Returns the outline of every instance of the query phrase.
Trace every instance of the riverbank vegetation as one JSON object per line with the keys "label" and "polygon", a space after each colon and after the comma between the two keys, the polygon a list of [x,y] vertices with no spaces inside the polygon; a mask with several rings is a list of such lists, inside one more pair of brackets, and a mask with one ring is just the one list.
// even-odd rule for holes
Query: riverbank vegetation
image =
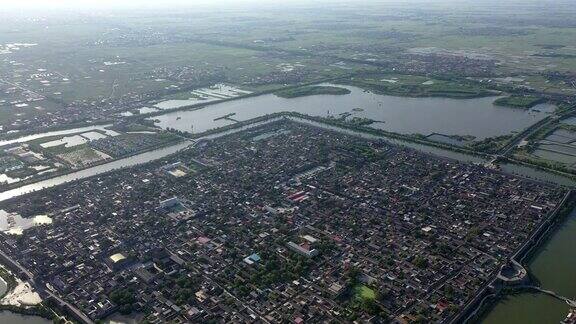
{"label": "riverbank vegetation", "polygon": [[0,278],[5,282],[7,287],[5,292],[2,294],[0,294],[0,300],[4,297],[16,287],[17,283],[15,279],[11,273],[9,271],[2,267],[0,267]]}
{"label": "riverbank vegetation", "polygon": [[508,107],[525,109],[529,109],[541,103],[545,102],[545,99],[540,97],[534,96],[522,96],[515,95],[511,96],[496,99],[494,102],[495,105]]}
{"label": "riverbank vegetation", "polygon": [[483,88],[479,84],[460,80],[449,80],[433,79],[425,76],[392,74],[367,74],[361,76],[339,81],[340,84],[356,86],[365,90],[379,94],[408,97],[441,97],[457,99],[466,99],[498,95],[498,92]]}
{"label": "riverbank vegetation", "polygon": [[349,94],[351,91],[345,88],[330,86],[321,86],[318,85],[314,86],[306,86],[298,88],[294,88],[278,91],[274,94],[283,98],[294,98],[307,96],[318,95],[342,95]]}
{"label": "riverbank vegetation", "polygon": [[58,324],[58,317],[55,312],[51,310],[48,306],[41,304],[29,307],[23,307],[12,305],[0,305],[0,311],[7,311],[18,314],[29,316],[36,316],[51,320],[53,320]]}
{"label": "riverbank vegetation", "polygon": [[494,154],[498,153],[514,136],[509,134],[510,135],[505,135],[493,137],[486,138],[482,140],[474,142],[469,143],[467,146],[474,150],[487,153]]}
{"label": "riverbank vegetation", "polygon": [[[33,316],[39,316],[48,319],[55,319],[55,314],[50,308],[42,303],[34,306],[21,306],[6,304],[0,304],[0,311],[7,311],[19,314]],[[5,297],[15,289],[18,283],[13,275],[6,269],[0,266],[0,278],[5,282],[7,287],[4,293],[0,295],[0,299]]]}

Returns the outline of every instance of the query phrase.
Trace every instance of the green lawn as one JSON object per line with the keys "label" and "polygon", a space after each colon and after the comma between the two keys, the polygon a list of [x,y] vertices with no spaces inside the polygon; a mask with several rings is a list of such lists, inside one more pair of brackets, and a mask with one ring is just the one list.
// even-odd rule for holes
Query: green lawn
{"label": "green lawn", "polygon": [[497,99],[494,103],[495,105],[527,109],[534,107],[534,106],[543,102],[543,98],[532,96],[508,96],[510,97],[505,97]]}
{"label": "green lawn", "polygon": [[363,300],[375,300],[376,298],[376,292],[372,289],[364,285],[360,284],[354,287],[354,296]]}
{"label": "green lawn", "polygon": [[319,95],[342,95],[349,94],[351,90],[344,88],[329,86],[307,86],[303,87],[295,88],[279,91],[275,93],[278,97],[287,98],[293,98],[306,96]]}

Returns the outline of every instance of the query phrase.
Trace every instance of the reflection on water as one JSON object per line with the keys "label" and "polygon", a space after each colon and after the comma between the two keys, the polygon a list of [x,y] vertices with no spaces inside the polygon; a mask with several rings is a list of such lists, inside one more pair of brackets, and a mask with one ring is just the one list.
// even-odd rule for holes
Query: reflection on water
{"label": "reflection on water", "polygon": [[48,132],[37,134],[24,136],[10,140],[6,140],[0,141],[0,147],[12,144],[18,143],[22,143],[30,141],[41,138],[60,135],[65,135],[69,134],[85,132],[95,130],[101,130],[106,132],[110,131],[104,128],[112,126],[110,125],[101,125],[99,126],[91,126],[72,129],[57,131]]}
{"label": "reflection on water", "polygon": [[542,294],[521,294],[517,295],[508,296],[497,305],[482,321],[482,323],[489,324],[529,324],[558,323],[565,318],[569,309],[568,305],[550,296]]}
{"label": "reflection on water", "polygon": [[[344,86],[352,92],[346,95],[335,96],[331,95],[319,95],[287,99],[270,94],[210,105],[201,109],[168,113],[155,117],[159,122],[159,126],[165,128],[169,127],[184,131],[201,132],[233,123],[237,120],[242,121],[277,112],[294,111],[309,115],[338,117],[342,114],[349,114],[348,118],[359,117],[369,118],[380,122],[370,125],[372,127],[405,134],[419,133],[426,135],[433,133],[440,133],[448,135],[472,135],[478,139],[507,134],[512,131],[519,131],[542,119],[555,109],[555,106],[545,104],[536,106],[531,110],[516,109],[492,105],[495,97],[467,99],[429,98],[414,98],[379,95],[368,92],[356,87]],[[229,114],[236,114],[230,119],[217,119]]]}

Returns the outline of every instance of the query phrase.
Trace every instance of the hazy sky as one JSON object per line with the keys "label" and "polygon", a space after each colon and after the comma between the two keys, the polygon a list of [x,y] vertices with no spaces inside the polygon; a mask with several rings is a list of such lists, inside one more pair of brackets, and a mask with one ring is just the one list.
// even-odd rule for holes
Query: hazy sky
{"label": "hazy sky", "polygon": [[316,2],[309,0],[3,0],[1,6],[3,7],[28,9],[33,8],[92,8],[115,7],[162,7],[178,5],[184,5],[190,7],[199,6],[218,5],[222,6],[236,4],[265,3],[307,2]]}
{"label": "hazy sky", "polygon": [[364,3],[368,2],[401,3],[406,2],[427,3],[451,1],[458,1],[462,2],[469,1],[486,1],[484,0],[0,0],[0,12],[3,8],[30,9],[50,8],[53,9],[103,8],[108,7],[122,8],[135,7],[160,7],[179,6],[196,7],[219,6],[242,5],[282,5],[305,4],[316,4],[326,2],[342,4],[347,3]]}
{"label": "hazy sky", "polygon": [[534,3],[542,5],[542,3],[550,3],[552,7],[555,2],[571,2],[576,3],[576,0],[0,0],[0,14],[3,10],[10,9],[19,9],[19,11],[34,9],[44,10],[49,9],[91,9],[114,8],[126,9],[127,8],[138,8],[142,9],[153,8],[172,8],[182,6],[193,8],[220,7],[249,6],[274,6],[311,5],[321,7],[323,2],[339,4],[354,4],[379,3],[409,3],[416,4],[422,8],[426,8],[426,4],[450,3],[462,6],[493,2],[497,4],[528,3]]}

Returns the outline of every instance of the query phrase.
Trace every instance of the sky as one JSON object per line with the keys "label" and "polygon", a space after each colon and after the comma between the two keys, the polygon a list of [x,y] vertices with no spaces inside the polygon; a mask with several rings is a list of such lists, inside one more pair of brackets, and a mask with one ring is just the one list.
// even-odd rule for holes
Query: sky
{"label": "sky", "polygon": [[[260,5],[270,5],[309,4],[317,4],[320,2],[343,3],[361,3],[378,1],[379,2],[394,2],[398,3],[407,2],[413,2],[424,3],[429,2],[448,1],[446,0],[0,0],[0,12],[3,8],[18,9],[74,9],[105,8],[128,8],[133,7],[146,8],[176,6],[198,7],[217,6],[244,5],[249,5],[253,4]],[[454,1],[482,1],[480,0],[451,0]]]}
{"label": "sky", "polygon": [[140,9],[171,8],[185,6],[191,8],[223,7],[222,8],[239,6],[244,7],[273,6],[283,6],[300,5],[298,4],[321,6],[323,2],[342,4],[351,4],[355,3],[360,4],[369,2],[374,3],[411,3],[421,5],[425,8],[426,4],[441,3],[439,2],[447,3],[452,2],[453,4],[466,5],[473,4],[477,2],[516,3],[540,3],[544,2],[552,4],[556,2],[576,2],[576,0],[0,0],[0,15],[4,10],[11,11],[14,9],[25,12],[34,9],[38,10],[63,9],[75,10],[80,9],[88,10],[93,9],[115,8],[120,9]]}
{"label": "sky", "polygon": [[302,2],[306,0],[2,0],[2,7],[21,9],[32,9],[39,8],[62,9],[93,8],[115,7],[117,8],[138,7],[155,7],[178,6],[186,6],[190,7],[199,6],[219,5],[222,6],[236,4],[247,4],[261,2],[271,3]]}

